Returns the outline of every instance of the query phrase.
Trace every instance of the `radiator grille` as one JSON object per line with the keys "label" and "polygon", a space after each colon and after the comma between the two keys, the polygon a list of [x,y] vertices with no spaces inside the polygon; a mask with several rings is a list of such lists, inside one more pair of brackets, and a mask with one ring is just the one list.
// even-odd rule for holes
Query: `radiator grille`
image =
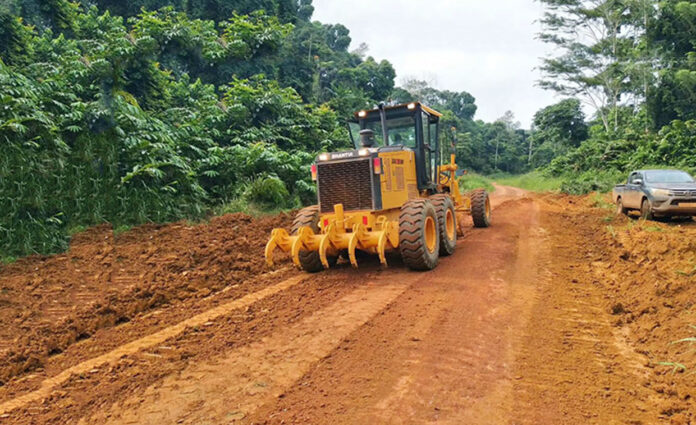
{"label": "radiator grille", "polygon": [[321,213],[331,213],[335,204],[342,203],[345,211],[368,210],[373,209],[373,202],[370,159],[363,160],[318,164],[318,188]]}

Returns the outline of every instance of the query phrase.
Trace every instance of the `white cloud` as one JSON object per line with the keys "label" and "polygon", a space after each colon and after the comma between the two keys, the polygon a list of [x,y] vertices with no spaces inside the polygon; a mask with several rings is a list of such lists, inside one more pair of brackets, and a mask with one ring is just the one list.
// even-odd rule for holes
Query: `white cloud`
{"label": "white cloud", "polygon": [[458,91],[468,91],[477,98],[478,111],[477,118],[492,121],[500,117],[508,110],[512,110],[524,126],[530,126],[533,115],[537,110],[558,100],[553,94],[534,86],[540,75],[535,69],[550,48],[534,38],[540,29],[536,21],[542,14],[542,6],[534,0],[347,0],[314,0],[315,11],[314,19],[326,23],[342,23],[350,29],[354,48],[364,41],[370,48],[368,54],[378,59],[387,59],[395,66],[398,76],[434,77],[437,88]]}

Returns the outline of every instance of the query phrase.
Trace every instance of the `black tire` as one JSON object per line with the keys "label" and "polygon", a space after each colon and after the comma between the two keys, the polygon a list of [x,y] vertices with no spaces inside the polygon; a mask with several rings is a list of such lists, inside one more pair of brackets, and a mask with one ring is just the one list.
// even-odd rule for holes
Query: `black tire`
{"label": "black tire", "polygon": [[653,220],[654,216],[652,210],[652,206],[650,202],[647,198],[644,198],[641,204],[641,208],[640,212],[641,214],[641,218],[645,219],[646,220]]}
{"label": "black tire", "polygon": [[[320,215],[318,206],[312,206],[300,210],[296,216],[291,229],[291,234],[295,235],[301,227],[310,227],[316,234],[320,234],[319,223]],[[316,273],[324,270],[324,266],[321,262],[320,256],[317,251],[300,251],[299,256],[301,267],[304,271],[311,273]],[[328,256],[329,265],[333,267],[337,262],[338,256]]]}
{"label": "black tire", "polygon": [[402,206],[399,219],[399,250],[406,266],[413,270],[421,271],[432,270],[437,266],[439,259],[439,238],[437,212],[431,202],[425,199],[416,199],[408,202]]}
{"label": "black tire", "polygon": [[491,220],[491,208],[489,195],[487,191],[483,189],[477,189],[471,193],[470,197],[471,201],[471,210],[474,226],[477,228],[486,228],[490,226]]}
{"label": "black tire", "polygon": [[429,198],[435,209],[437,214],[440,240],[440,247],[439,252],[440,256],[448,256],[453,254],[456,248],[457,236],[457,218],[454,204],[450,196],[446,194],[438,194]]}
{"label": "black tire", "polygon": [[618,197],[616,203],[616,215],[628,215],[628,209],[623,206],[623,202],[621,197]]}

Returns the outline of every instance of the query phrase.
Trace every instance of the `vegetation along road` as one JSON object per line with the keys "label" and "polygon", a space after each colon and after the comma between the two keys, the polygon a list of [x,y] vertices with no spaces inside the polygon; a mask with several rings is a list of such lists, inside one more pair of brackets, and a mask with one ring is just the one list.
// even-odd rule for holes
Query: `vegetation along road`
{"label": "vegetation along road", "polygon": [[[696,0],[500,0],[496,2],[433,0],[4,0],[0,2],[0,425],[177,424],[499,424],[696,425],[696,223],[683,217],[665,218],[665,207],[689,215],[695,200],[685,187],[646,187],[631,171],[677,169],[690,181],[696,165]],[[396,255],[355,259],[357,271],[342,257],[336,266],[317,274],[301,273],[286,259],[269,268],[263,256],[273,228],[290,229],[297,211],[306,208],[294,239],[277,230],[279,249],[292,252],[292,240],[310,266],[333,262],[340,253],[403,247],[407,265]],[[438,268],[419,274],[407,270],[434,267],[438,251],[451,252],[456,231],[447,196],[487,188],[493,207],[491,228],[481,229],[466,221],[454,255],[440,258]],[[487,225],[487,199],[480,190],[471,209],[462,199],[455,206]],[[616,193],[645,193],[638,200],[611,198],[610,189],[622,182]]]}
{"label": "vegetation along road", "polygon": [[696,228],[691,225],[646,224],[622,217],[607,225],[612,209],[598,207],[599,198],[531,194],[515,188],[499,186],[493,196],[494,226],[487,230],[468,227],[455,255],[442,260],[440,267],[425,274],[409,272],[400,264],[382,270],[375,259],[357,272],[346,262],[321,275],[302,274],[285,265],[276,273],[263,268],[259,254],[268,228],[288,224],[288,216],[254,220],[241,215],[228,215],[201,225],[143,226],[113,237],[108,228],[95,228],[77,238],[68,253],[48,258],[27,258],[3,269],[3,339],[0,402],[1,423],[24,424],[242,423],[251,424],[312,423],[436,423],[527,424],[586,423],[687,423],[694,419],[693,382],[677,364],[691,365],[695,359],[688,343],[669,343],[693,335],[692,301],[684,292],[693,275],[693,238]]}

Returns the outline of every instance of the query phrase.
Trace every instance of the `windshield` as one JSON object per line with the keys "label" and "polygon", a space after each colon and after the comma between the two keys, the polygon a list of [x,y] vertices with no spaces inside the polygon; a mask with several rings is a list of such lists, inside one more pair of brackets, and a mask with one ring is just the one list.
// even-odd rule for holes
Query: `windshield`
{"label": "windshield", "polygon": [[[388,146],[404,146],[412,148],[416,148],[416,132],[415,119],[413,116],[387,119],[388,134],[389,140]],[[374,131],[375,141],[375,147],[381,147],[385,146],[381,122],[378,118],[364,122],[365,129],[370,129]],[[361,144],[359,135],[360,127],[357,123],[351,123],[350,127],[352,138],[355,144],[356,148],[360,148]]]}
{"label": "windshield", "polygon": [[695,180],[687,173],[682,171],[670,170],[664,170],[662,171],[649,171],[645,172],[645,176],[646,182],[657,183],[691,183]]}

